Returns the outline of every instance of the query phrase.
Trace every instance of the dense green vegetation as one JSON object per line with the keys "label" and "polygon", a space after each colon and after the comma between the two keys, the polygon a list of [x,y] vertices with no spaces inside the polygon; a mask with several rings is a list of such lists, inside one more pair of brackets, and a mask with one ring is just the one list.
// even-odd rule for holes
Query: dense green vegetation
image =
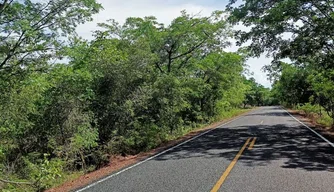
{"label": "dense green vegetation", "polygon": [[[107,163],[111,154],[136,154],[142,151],[148,150],[201,126],[237,113],[244,107],[282,104],[302,110],[309,115],[317,115],[319,123],[329,126],[334,124],[334,43],[334,22],[334,1],[280,0],[263,0],[241,1],[240,5],[235,6],[235,0],[231,0],[226,11],[215,11],[209,16],[192,15],[184,11],[167,26],[158,22],[155,17],[128,18],[124,24],[120,24],[113,20],[99,24],[100,30],[95,31],[91,41],[83,40],[75,34],[76,26],[90,20],[93,14],[98,13],[102,6],[93,0],[55,0],[43,1],[17,0],[1,0],[0,6],[0,189],[8,191],[41,191],[54,185],[55,180],[62,182],[72,173],[84,172],[99,168]],[[247,79],[244,74],[247,68],[245,64],[247,57],[261,56],[264,52],[275,59],[263,69],[268,72],[273,85],[271,90],[257,83],[254,78]],[[224,51],[231,38],[236,38],[239,45],[250,43],[246,48],[236,53]],[[248,31],[232,31],[233,25],[240,23],[250,28]]]}
{"label": "dense green vegetation", "polygon": [[245,64],[245,57],[241,54],[222,51],[229,44],[228,39],[233,36],[231,25],[225,20],[223,11],[215,11],[208,17],[194,16],[184,12],[167,26],[160,23],[154,17],[136,18],[129,18],[121,25],[112,20],[99,24],[100,30],[95,32],[93,41],[83,40],[76,36],[75,29],[78,24],[91,20],[91,16],[103,8],[93,0],[51,0],[47,1],[13,0],[1,0],[0,5],[0,171],[0,189],[7,191],[42,191],[72,172],[80,170],[87,171],[101,167],[108,162],[109,154],[133,154],[153,148],[192,129],[238,112],[242,106],[264,105],[273,103],[270,90],[256,83],[254,79],[247,80],[244,76]]}
{"label": "dense green vegetation", "polygon": [[[235,0],[231,0],[228,8],[231,13],[230,21],[234,24],[241,23],[250,28],[248,32],[242,31],[237,32],[238,43],[242,44],[251,40],[248,50],[251,56],[258,56],[264,52],[274,57],[274,61],[264,69],[269,72],[273,82],[273,93],[281,103],[288,106],[297,107],[306,111],[312,111],[327,119],[325,124],[334,124],[334,67],[333,63],[334,53],[334,8],[334,2],[330,0],[261,0],[245,1],[239,6],[235,6]],[[289,64],[282,62],[282,59],[290,59]]]}
{"label": "dense green vegetation", "polygon": [[263,85],[256,83],[256,82],[254,78],[249,78],[251,79],[244,79],[244,84],[248,87],[245,93],[245,96],[243,104],[244,104],[244,107],[249,106],[261,106],[278,105],[279,101],[277,100],[275,94],[274,96],[272,92],[269,88],[265,88]]}

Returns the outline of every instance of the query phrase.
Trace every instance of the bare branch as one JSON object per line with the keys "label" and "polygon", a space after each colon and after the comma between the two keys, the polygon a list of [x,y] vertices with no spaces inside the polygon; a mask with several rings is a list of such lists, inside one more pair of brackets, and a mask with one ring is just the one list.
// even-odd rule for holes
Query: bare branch
{"label": "bare branch", "polygon": [[34,183],[29,182],[25,182],[11,181],[3,179],[0,178],[0,181],[4,183],[16,184],[21,185],[19,184],[30,185],[34,185]]}
{"label": "bare branch", "polygon": [[192,56],[193,55],[188,55],[181,63],[178,68],[179,69],[183,68],[188,62]]}
{"label": "bare branch", "polygon": [[0,67],[0,69],[6,64],[8,60],[12,58],[15,54],[14,55],[15,50],[19,47],[23,40],[25,39],[24,36],[26,32],[27,31],[23,31],[18,40],[12,49],[10,50],[9,51],[5,59],[1,62]]}
{"label": "bare branch", "polygon": [[4,11],[14,0],[10,0],[8,3],[8,0],[3,0],[5,1],[1,4],[0,5],[0,18],[1,16]]}
{"label": "bare branch", "polygon": [[155,64],[157,68],[158,68],[161,73],[165,73],[164,72],[160,66],[158,62],[155,63]]}
{"label": "bare branch", "polygon": [[203,45],[207,39],[208,38],[205,39],[198,44],[187,51],[181,54],[171,58],[172,60],[182,57],[191,53]]}

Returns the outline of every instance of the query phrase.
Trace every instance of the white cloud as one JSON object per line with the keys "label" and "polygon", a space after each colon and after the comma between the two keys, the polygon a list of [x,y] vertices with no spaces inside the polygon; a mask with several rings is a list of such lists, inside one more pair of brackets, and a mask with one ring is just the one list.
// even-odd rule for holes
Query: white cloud
{"label": "white cloud", "polygon": [[[97,0],[105,8],[100,13],[94,16],[94,21],[78,26],[77,31],[79,35],[86,39],[91,40],[92,38],[92,31],[99,29],[96,24],[99,23],[104,22],[109,19],[114,19],[120,23],[124,23],[126,18],[130,17],[134,17],[155,16],[158,21],[167,25],[175,18],[180,15],[180,11],[185,10],[189,13],[194,14],[201,13],[202,16],[206,16],[215,10],[223,10],[225,7],[224,3],[215,4],[214,1],[204,1],[172,0],[125,0],[121,1],[117,0]],[[271,60],[264,57],[250,59],[247,63],[250,67],[250,71],[254,73],[254,78],[260,83],[267,87],[270,87],[270,83],[267,79],[265,74],[260,70],[264,65],[269,64]],[[239,48],[235,45],[235,41],[232,40],[233,45],[225,50],[235,51]],[[239,24],[238,29],[247,30],[247,28]]]}

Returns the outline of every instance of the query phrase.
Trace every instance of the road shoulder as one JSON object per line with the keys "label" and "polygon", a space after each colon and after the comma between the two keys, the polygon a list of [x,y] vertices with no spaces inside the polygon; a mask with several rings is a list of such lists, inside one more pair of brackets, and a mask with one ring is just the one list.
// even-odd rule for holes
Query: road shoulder
{"label": "road shoulder", "polygon": [[301,111],[297,110],[287,109],[288,112],[297,119],[306,125],[310,128],[318,133],[331,142],[334,143],[334,130],[328,127],[323,126],[317,123],[316,124],[316,120],[306,116],[306,114]]}

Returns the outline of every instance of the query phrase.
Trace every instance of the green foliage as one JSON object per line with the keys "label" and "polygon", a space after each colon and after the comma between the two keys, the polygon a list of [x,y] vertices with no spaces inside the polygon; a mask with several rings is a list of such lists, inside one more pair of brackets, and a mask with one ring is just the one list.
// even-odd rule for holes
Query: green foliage
{"label": "green foliage", "polygon": [[283,103],[290,106],[294,106],[298,104],[303,104],[309,102],[309,100],[314,93],[314,92],[310,87],[310,82],[307,80],[310,74],[310,71],[292,64],[281,63],[280,68],[280,75],[278,80],[274,83],[273,88],[277,98]]}
{"label": "green foliage", "polygon": [[326,114],[324,115],[323,115],[317,118],[316,121],[318,124],[323,125],[327,127],[329,127],[333,126],[333,121],[332,117],[331,117]]}
{"label": "green foliage", "polygon": [[311,115],[316,113],[318,114],[321,110],[320,106],[318,105],[313,105],[310,103],[306,103],[303,105],[297,105],[297,109],[299,110],[303,110],[307,115]]}
{"label": "green foliage", "polygon": [[297,105],[296,109],[302,111],[309,117],[316,120],[317,123],[321,125],[328,126],[326,127],[332,126],[333,122],[333,120],[327,113],[323,113],[327,110],[324,110],[324,108],[317,104],[307,103],[303,104],[305,105]]}
{"label": "green foliage", "polygon": [[14,75],[19,76],[38,70],[46,70],[48,60],[57,56],[57,53],[64,43],[63,37],[67,37],[75,34],[75,29],[78,24],[86,21],[90,21],[92,14],[97,13],[102,7],[93,0],[50,0],[46,1],[14,0],[5,0],[1,3],[0,12],[0,76],[2,80],[7,79]]}
{"label": "green foliage", "polygon": [[[231,12],[229,20],[233,25],[240,22],[251,28],[247,32],[239,30],[235,33],[238,40],[238,44],[242,44],[252,40],[251,44],[247,47],[251,56],[260,56],[260,54],[265,53],[274,57],[272,64],[265,67],[265,70],[270,73],[269,77],[274,81],[273,90],[274,94],[280,102],[289,106],[293,106],[310,102],[321,105],[334,122],[334,104],[333,90],[334,86],[333,77],[333,63],[334,49],[333,35],[334,13],[333,8],[334,2],[330,0],[313,1],[309,0],[264,0],[244,1],[239,5],[235,5],[236,0],[231,0],[227,8]],[[291,65],[281,62],[286,58],[290,59],[292,63]]]}
{"label": "green foliage", "polygon": [[39,191],[42,191],[51,186],[52,186],[53,181],[62,176],[63,169],[62,167],[63,163],[62,161],[58,159],[54,159],[50,161],[47,157],[48,155],[44,154],[44,159],[38,160],[36,164],[35,164],[31,162],[27,159],[25,157],[24,161],[26,165],[27,166],[25,172],[29,173],[29,177],[32,182],[33,186]]}
{"label": "green foliage", "polygon": [[320,72],[316,72],[312,75],[310,75],[309,80],[316,95],[318,100],[318,103],[323,107],[324,107],[327,113],[331,118],[332,116],[333,126],[334,124],[334,95],[333,91],[334,87],[334,83],[333,79],[334,75],[334,70],[332,69],[328,69],[328,70]]}
{"label": "green foliage", "polygon": [[276,105],[279,103],[278,102],[272,92],[269,88],[265,88],[263,85],[256,83],[255,79],[253,78],[248,79],[250,80],[244,79],[244,84],[246,85],[246,89],[245,98],[243,101],[244,107],[249,106],[263,106]]}
{"label": "green foliage", "polygon": [[[184,11],[167,26],[161,25],[154,17],[128,18],[122,26],[112,20],[99,24],[101,31],[96,31],[92,41],[85,41],[74,36],[75,26],[90,19],[101,7],[93,0],[62,0],[42,2],[13,0],[4,2],[5,7],[0,7],[0,37],[4,41],[0,42],[0,65],[0,110],[0,170],[3,176],[15,181],[25,181],[27,186],[33,190],[42,190],[53,186],[53,181],[63,181],[62,175],[79,170],[88,171],[106,164],[110,154],[135,154],[156,147],[193,129],[223,117],[230,117],[239,112],[248,92],[258,100],[256,104],[265,105],[269,90],[255,84],[256,90],[251,89],[255,82],[248,83],[243,75],[245,58],[241,54],[226,52],[223,49],[230,44],[227,40],[231,35],[231,28],[224,18],[225,12],[215,11],[210,16],[190,15]],[[22,189],[14,182],[5,184],[5,190],[18,190]],[[54,63],[55,58],[67,58],[68,64]]]}
{"label": "green foliage", "polygon": [[[334,83],[332,80],[332,74],[331,70],[320,72],[309,67],[303,67],[297,66],[293,64],[285,64],[283,63],[280,67],[280,73],[277,78],[273,86],[273,93],[278,100],[283,104],[287,106],[293,107],[298,106],[304,106],[302,107],[297,107],[308,115],[316,111],[315,107],[317,106],[323,108],[325,112],[327,112],[325,119],[328,119],[328,117],[332,117],[334,120],[334,108],[333,103],[334,99],[333,94],[333,88]],[[334,121],[332,120],[329,121],[323,119],[326,123]],[[321,118],[325,117],[321,115]]]}
{"label": "green foliage", "polygon": [[[252,41],[249,47],[253,55],[258,55],[264,52],[274,55],[275,59],[289,58],[297,61],[301,63],[313,61],[317,66],[331,66],[331,59],[333,55],[333,23],[333,1],[329,0],[314,1],[312,0],[261,0],[245,1],[240,5],[234,7],[235,0],[230,0],[230,4],[228,8],[231,12],[230,22],[235,23],[241,22],[252,29],[248,32],[238,31],[237,35],[240,43],[244,43],[251,39]],[[288,39],[285,35],[289,35]]]}

